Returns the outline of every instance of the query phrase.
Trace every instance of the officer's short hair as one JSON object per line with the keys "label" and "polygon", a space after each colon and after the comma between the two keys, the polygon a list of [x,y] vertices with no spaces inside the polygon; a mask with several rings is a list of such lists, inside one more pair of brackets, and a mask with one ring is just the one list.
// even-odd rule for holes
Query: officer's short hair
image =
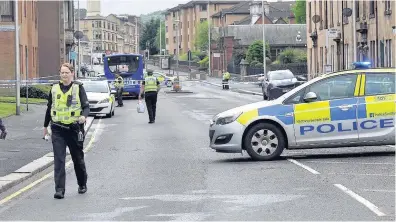
{"label": "officer's short hair", "polygon": [[153,74],[153,70],[149,69],[148,68],[147,73],[148,75],[152,75]]}

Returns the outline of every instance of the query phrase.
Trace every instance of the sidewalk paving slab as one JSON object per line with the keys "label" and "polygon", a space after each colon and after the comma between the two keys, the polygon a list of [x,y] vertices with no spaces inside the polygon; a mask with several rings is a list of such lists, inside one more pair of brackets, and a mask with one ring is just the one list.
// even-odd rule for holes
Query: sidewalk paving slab
{"label": "sidewalk paving slab", "polygon": [[[29,105],[29,111],[24,112],[19,116],[13,116],[2,119],[8,131],[8,134],[6,140],[0,140],[0,193],[25,180],[51,166],[53,162],[52,147],[52,142],[43,140],[43,126],[46,107],[45,105]],[[88,117],[85,132],[87,133],[95,119],[92,117]]]}

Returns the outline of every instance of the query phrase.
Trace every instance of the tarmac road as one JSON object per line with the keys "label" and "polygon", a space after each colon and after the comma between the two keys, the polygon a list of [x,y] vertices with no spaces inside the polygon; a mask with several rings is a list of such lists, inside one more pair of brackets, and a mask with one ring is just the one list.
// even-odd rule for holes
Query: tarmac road
{"label": "tarmac road", "polygon": [[148,118],[147,113],[141,114],[136,113],[136,100],[126,100],[124,108],[118,109],[114,118],[97,120],[92,127],[92,141],[88,143],[86,160],[88,172],[88,192],[83,195],[77,194],[77,187],[72,165],[68,173],[65,199],[59,200],[53,199],[53,179],[50,177],[37,184],[30,185],[32,188],[4,201],[5,196],[0,196],[0,220],[204,220],[313,220],[394,220],[395,149],[391,147],[375,147],[297,151],[286,151],[280,161],[256,162],[250,160],[247,155],[216,153],[209,148],[208,127],[209,119],[217,113],[236,106],[262,100],[261,96],[247,95],[223,91],[218,87],[197,82],[184,83],[183,87],[194,92],[189,94],[165,94],[163,90],[159,98],[156,124],[147,124]]}

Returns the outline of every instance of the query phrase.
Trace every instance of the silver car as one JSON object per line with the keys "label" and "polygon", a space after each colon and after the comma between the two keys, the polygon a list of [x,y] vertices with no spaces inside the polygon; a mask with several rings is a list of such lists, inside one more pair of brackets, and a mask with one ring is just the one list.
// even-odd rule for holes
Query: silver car
{"label": "silver car", "polygon": [[245,150],[254,160],[271,160],[280,156],[284,149],[324,148],[378,145],[395,145],[395,104],[396,100],[395,91],[395,70],[390,68],[383,68],[379,69],[364,69],[344,71],[320,76],[297,87],[278,98],[271,101],[263,101],[235,108],[218,114],[211,120],[209,132],[210,142],[210,147],[218,152],[231,153],[240,153]]}

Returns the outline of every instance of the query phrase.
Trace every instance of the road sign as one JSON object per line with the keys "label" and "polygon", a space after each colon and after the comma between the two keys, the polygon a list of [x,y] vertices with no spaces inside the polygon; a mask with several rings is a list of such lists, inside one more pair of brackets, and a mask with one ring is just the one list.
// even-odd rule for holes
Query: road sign
{"label": "road sign", "polygon": [[79,31],[75,31],[74,33],[74,37],[78,40],[83,38],[84,36],[83,32]]}
{"label": "road sign", "polygon": [[330,28],[329,30],[328,28],[327,34],[328,32],[328,37],[331,38],[336,38],[338,33],[338,29],[334,28]]}
{"label": "road sign", "polygon": [[220,53],[213,53],[213,57],[218,58],[220,57]]}

